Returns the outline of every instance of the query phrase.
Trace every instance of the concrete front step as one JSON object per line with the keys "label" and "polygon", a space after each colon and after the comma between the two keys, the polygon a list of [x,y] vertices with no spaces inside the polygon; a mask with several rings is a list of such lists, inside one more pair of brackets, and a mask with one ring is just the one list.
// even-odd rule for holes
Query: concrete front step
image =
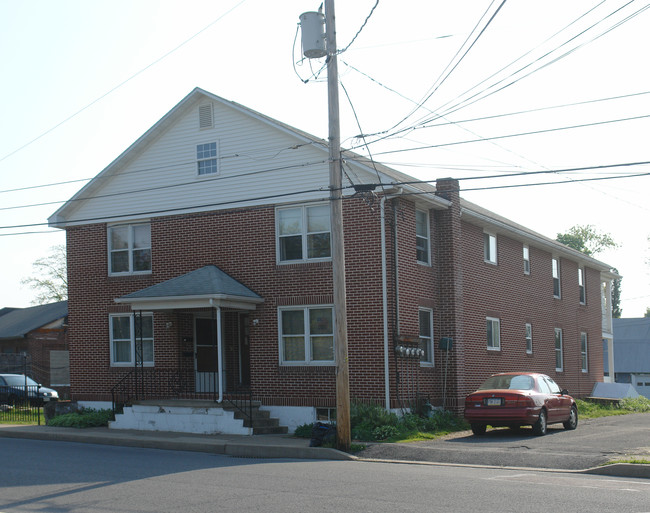
{"label": "concrete front step", "polygon": [[[225,402],[221,404],[207,400],[182,400],[143,400],[137,401],[130,407],[125,407],[123,413],[116,415],[116,420],[109,424],[110,429],[130,429],[156,431],[167,431],[208,434],[242,434],[246,435],[267,434],[288,434],[288,427],[279,425],[279,420],[270,418],[270,412],[259,409],[260,403],[255,400],[252,405],[252,421],[247,419],[247,415]],[[249,410],[247,404],[244,409]]]}

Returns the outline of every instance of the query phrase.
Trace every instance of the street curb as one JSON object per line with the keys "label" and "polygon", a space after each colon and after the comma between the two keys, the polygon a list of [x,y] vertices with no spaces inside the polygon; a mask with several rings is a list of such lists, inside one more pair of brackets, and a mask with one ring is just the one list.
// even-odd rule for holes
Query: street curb
{"label": "street curb", "polygon": [[198,452],[227,455],[234,457],[267,459],[268,458],[333,460],[356,460],[355,456],[346,453],[332,448],[314,447],[300,447],[278,444],[269,445],[252,443],[237,443],[230,440],[220,440],[218,436],[208,439],[188,439],[184,440],[170,439],[165,439],[143,436],[126,436],[122,434],[114,437],[97,434],[91,432],[75,431],[66,432],[41,430],[35,431],[18,430],[9,428],[0,429],[0,437],[52,441],[58,441],[104,445]]}
{"label": "street curb", "polygon": [[620,463],[612,464],[586,469],[559,469],[532,467],[500,466],[475,464],[421,461],[361,458],[357,457],[357,461],[381,463],[421,465],[451,467],[480,468],[478,469],[494,469],[518,471],[528,471],[554,473],[587,474],[611,476],[612,477],[628,477],[650,479],[650,465]]}

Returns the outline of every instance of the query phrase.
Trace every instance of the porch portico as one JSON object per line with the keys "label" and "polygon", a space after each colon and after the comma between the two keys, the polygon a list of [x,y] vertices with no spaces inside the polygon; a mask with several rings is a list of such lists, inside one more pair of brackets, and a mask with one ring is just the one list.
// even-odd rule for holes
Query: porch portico
{"label": "porch portico", "polygon": [[[230,379],[231,387],[249,385],[248,314],[264,301],[262,297],[215,266],[210,265],[115,299],[116,303],[129,306],[137,320],[145,312],[149,313],[162,312],[168,317],[167,328],[177,325],[191,323],[192,337],[179,337],[177,347],[177,369],[163,368],[156,363],[147,365],[143,362],[142,343],[136,335],[135,372],[139,370],[144,380],[145,374],[167,374],[167,378],[150,383],[142,398],[170,398],[181,395],[204,394],[221,403],[227,389],[225,376],[227,364],[225,343],[229,344],[230,353],[237,356],[237,362],[229,362],[229,368],[238,375],[236,380]],[[176,386],[171,389],[169,375],[176,375],[173,381],[177,381]]]}

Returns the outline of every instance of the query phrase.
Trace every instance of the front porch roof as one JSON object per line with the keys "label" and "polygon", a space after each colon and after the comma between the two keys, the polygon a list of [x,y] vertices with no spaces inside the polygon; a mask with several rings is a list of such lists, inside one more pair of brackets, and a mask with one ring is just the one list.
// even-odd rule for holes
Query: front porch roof
{"label": "front porch roof", "polygon": [[248,310],[255,310],[257,304],[263,303],[264,299],[214,265],[210,265],[115,299],[115,303],[128,304],[134,310],[164,310],[221,307]]}

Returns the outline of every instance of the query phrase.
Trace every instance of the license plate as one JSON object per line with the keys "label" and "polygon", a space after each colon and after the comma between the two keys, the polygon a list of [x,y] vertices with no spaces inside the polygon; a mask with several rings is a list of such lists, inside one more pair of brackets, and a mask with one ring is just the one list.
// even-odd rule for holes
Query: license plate
{"label": "license plate", "polygon": [[502,402],[501,398],[487,398],[486,401],[486,405],[489,406],[499,406],[503,403]]}

